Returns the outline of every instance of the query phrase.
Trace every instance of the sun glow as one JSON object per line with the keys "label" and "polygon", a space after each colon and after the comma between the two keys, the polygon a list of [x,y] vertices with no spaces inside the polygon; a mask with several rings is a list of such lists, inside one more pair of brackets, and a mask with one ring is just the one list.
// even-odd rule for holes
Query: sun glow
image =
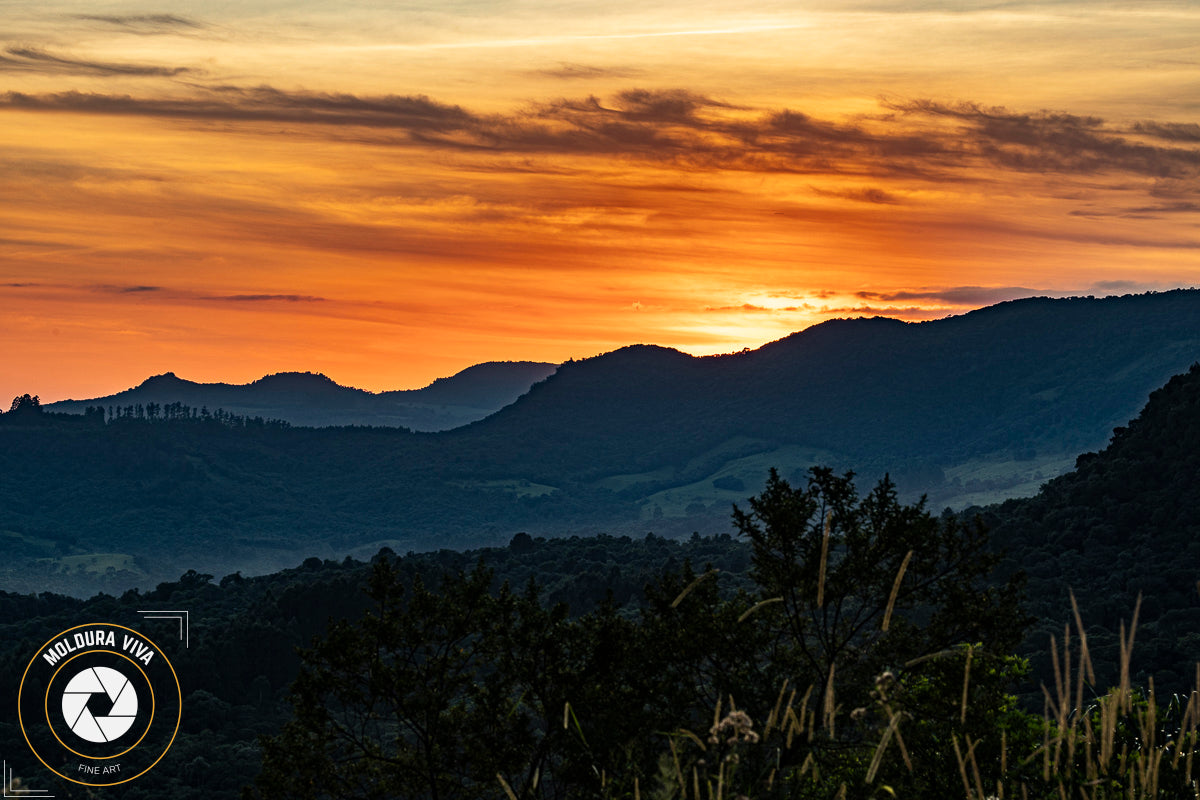
{"label": "sun glow", "polygon": [[170,369],[200,380],[246,380],[284,369],[314,370],[371,390],[413,387],[487,359],[562,361],[644,341],[702,354],[751,348],[832,317],[883,315],[921,321],[1028,294],[1125,292],[1197,283],[1200,209],[1195,85],[1179,60],[1200,31],[1196,13],[1169,3],[1141,15],[1101,13],[1079,4],[939,13],[898,3],[869,13],[836,2],[802,13],[768,0],[738,7],[552,4],[382,11],[372,4],[248,3],[222,10],[186,3],[170,15],[100,15],[80,0],[13,6],[0,60],[0,145],[7,155],[0,181],[0,311],[6,320],[4,386],[50,398],[101,394]]}

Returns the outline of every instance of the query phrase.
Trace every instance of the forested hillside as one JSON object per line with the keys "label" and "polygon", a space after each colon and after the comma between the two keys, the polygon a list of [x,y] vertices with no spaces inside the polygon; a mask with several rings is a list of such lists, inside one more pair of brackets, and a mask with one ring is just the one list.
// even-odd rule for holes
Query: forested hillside
{"label": "forested hillside", "polygon": [[1193,681],[1193,664],[1200,658],[1200,364],[1153,393],[1142,412],[1126,426],[1117,427],[1108,448],[1079,456],[1075,470],[1049,482],[1036,497],[1011,501],[984,511],[996,547],[1007,551],[1009,569],[1023,569],[1028,573],[1030,610],[1041,619],[1030,640],[1040,666],[1048,664],[1048,635],[1059,635],[1070,614],[1069,592],[1074,592],[1088,630],[1091,648],[1111,665],[1119,648],[1118,633],[1122,619],[1128,621],[1141,596],[1135,665],[1142,680],[1153,674],[1159,686],[1179,690]]}
{"label": "forested hillside", "polygon": [[1077,453],[1103,445],[1112,427],[1125,422],[1140,409],[1150,391],[1190,365],[1200,351],[1200,291],[1111,298],[1032,299],[1009,302],[943,320],[911,324],[883,318],[828,321],[753,351],[700,359],[659,347],[637,346],[562,366],[554,378],[536,386],[520,403],[447,437],[452,441],[484,442],[485,461],[506,473],[528,469],[524,453],[537,450],[540,468],[532,477],[546,482],[563,473],[594,479],[628,473],[652,486],[704,475],[737,456],[720,449],[773,450],[784,444],[805,445],[864,474],[889,472],[903,483],[911,474],[926,493],[944,493],[941,483],[954,478],[953,467],[977,458],[1009,458],[1031,462],[1048,453]]}

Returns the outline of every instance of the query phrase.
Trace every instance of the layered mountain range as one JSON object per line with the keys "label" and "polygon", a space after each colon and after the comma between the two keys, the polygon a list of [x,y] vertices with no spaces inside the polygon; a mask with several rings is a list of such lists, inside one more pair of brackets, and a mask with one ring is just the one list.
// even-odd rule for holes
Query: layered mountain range
{"label": "layered mountain range", "polygon": [[1200,358],[1200,291],[1181,291],[1124,297],[1020,300],[941,320],[916,324],[876,318],[827,322],[750,352],[702,358],[655,346],[635,346],[563,365],[512,403],[473,423],[435,434],[388,427],[289,428],[230,416],[150,419],[131,414],[74,416],[47,411],[0,416],[0,554],[6,557],[0,586],[80,581],[113,588],[179,574],[182,566],[216,573],[273,569],[309,556],[367,555],[385,544],[401,551],[506,543],[517,530],[546,535],[599,532],[680,535],[729,531],[729,508],[759,490],[770,466],[798,479],[812,463],[854,470],[868,483],[888,471],[911,499],[926,493],[934,506],[962,507],[1035,494],[1042,483],[1073,468],[1078,454],[1105,446],[1113,429],[1136,415],[1152,392]]}
{"label": "layered mountain range", "polygon": [[534,383],[552,374],[557,366],[549,363],[518,361],[480,363],[419,389],[388,391],[376,393],[337,384],[323,374],[291,372],[269,375],[248,384],[200,383],[179,378],[172,372],[150,377],[138,386],[107,396],[85,400],[67,400],[46,404],[49,411],[82,414],[88,407],[119,408],[180,403],[195,409],[221,409],[235,415],[282,420],[294,425],[315,427],[361,425],[404,427],[417,431],[439,431],[461,426],[482,418],[517,400]]}

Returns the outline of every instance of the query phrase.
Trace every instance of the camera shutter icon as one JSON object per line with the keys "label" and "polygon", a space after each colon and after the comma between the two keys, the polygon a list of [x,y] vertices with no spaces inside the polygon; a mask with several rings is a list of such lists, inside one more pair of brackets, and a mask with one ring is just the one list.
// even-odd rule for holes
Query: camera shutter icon
{"label": "camera shutter icon", "polygon": [[[65,687],[62,699],[63,716],[70,729],[77,736],[91,743],[106,743],[114,741],[129,730],[133,725],[138,713],[138,697],[133,685],[125,675],[118,670],[103,665],[85,669],[74,676]],[[93,713],[98,704],[92,700],[98,696],[108,701],[102,705],[109,706],[104,714]]]}

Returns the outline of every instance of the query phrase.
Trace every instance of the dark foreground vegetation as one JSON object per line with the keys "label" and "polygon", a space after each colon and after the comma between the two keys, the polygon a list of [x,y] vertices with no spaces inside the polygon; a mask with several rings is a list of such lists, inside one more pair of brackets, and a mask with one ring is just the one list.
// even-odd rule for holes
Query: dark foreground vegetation
{"label": "dark foreground vegetation", "polygon": [[[993,732],[1005,730],[1016,748],[1032,744],[1037,731],[1005,692],[1021,666],[1007,655],[1019,640],[1026,619],[1017,604],[1017,582],[989,587],[982,582],[992,562],[982,530],[897,502],[894,486],[885,482],[860,499],[849,477],[818,468],[801,488],[772,475],[765,492],[734,517],[751,550],[751,588],[723,598],[716,571],[667,573],[650,584],[643,607],[629,616],[607,603],[574,619],[565,605],[544,605],[536,588],[493,590],[487,569],[406,586],[386,559],[377,564],[370,579],[371,610],[357,622],[341,622],[307,655],[292,694],[296,717],[265,743],[264,769],[255,786],[261,797],[598,797],[695,796],[699,791],[772,797],[832,796],[843,785],[868,793],[885,784],[909,796],[947,796],[961,788],[950,745],[954,736],[986,763],[1000,745]],[[922,759],[909,771],[898,746],[876,757],[881,735],[894,736],[903,721],[905,747]],[[970,714],[963,716],[958,699],[967,691]],[[869,782],[863,768],[877,759]]]}
{"label": "dark foreground vegetation", "polygon": [[369,579],[370,610],[358,620],[340,622],[305,655],[290,697],[295,713],[280,734],[264,739],[263,769],[248,797],[624,798],[1073,797],[1195,797],[1200,693],[1161,699],[1153,685],[1135,686],[1130,668],[1137,614],[1121,626],[1115,683],[1101,684],[1078,613],[1054,648],[1053,669],[1044,677],[1040,713],[1020,705],[1011,691],[1028,678],[1028,661],[1013,654],[1031,620],[1020,607],[1021,575],[1000,583],[987,578],[996,561],[982,526],[901,503],[887,480],[860,498],[850,477],[815,468],[804,485],[793,487],[773,473],[764,492],[733,515],[750,551],[749,586],[723,593],[719,570],[665,572],[647,587],[645,604],[629,614],[606,602],[581,617],[542,602],[535,583],[522,591],[495,585],[486,566],[442,577],[437,586],[403,579],[389,559],[378,560]]}
{"label": "dark foreground vegetation", "polygon": [[[795,487],[772,472],[765,491],[733,513],[740,537],[539,539],[518,534],[508,546],[470,553],[378,554],[371,564],[309,560],[299,569],[257,578],[188,574],[151,592],[82,601],[55,595],[0,595],[0,672],[15,677],[47,634],[89,618],[145,627],[139,608],[193,608],[190,644],[167,647],[184,683],[183,729],[166,760],[121,792],[127,798],[518,798],[1193,797],[1200,694],[1167,699],[1134,682],[1130,664],[1134,625],[1122,626],[1114,689],[1100,680],[1077,616],[1066,641],[1059,639],[1039,709],[1021,705],[1013,692],[1030,682],[1028,661],[1015,654],[1032,618],[1021,608],[1021,574],[998,582],[992,573],[998,562],[981,523],[901,503],[887,480],[860,497],[850,476],[816,468]],[[29,782],[62,797],[90,797],[84,786],[52,784],[34,771]],[[16,725],[0,723],[0,749],[24,753]],[[172,642],[173,622],[155,633],[160,644]]]}
{"label": "dark foreground vegetation", "polygon": [[[644,587],[667,573],[678,572],[689,559],[719,569],[730,587],[748,583],[749,551],[730,536],[698,537],[680,543],[653,536],[637,540],[610,536],[546,539],[517,535],[507,547],[465,552],[447,550],[399,556],[385,549],[370,562],[309,559],[297,568],[252,578],[234,574],[217,581],[210,575],[190,572],[149,592],[131,590],[119,596],[99,595],[86,600],[51,593],[23,594],[0,592],[0,674],[11,691],[0,692],[0,753],[31,786],[50,789],[56,797],[91,798],[85,787],[50,780],[31,755],[16,723],[16,686],[28,661],[48,636],[82,622],[103,621],[143,630],[162,648],[178,669],[184,701],[181,730],[166,758],[144,777],[110,792],[123,798],[235,798],[260,772],[262,761],[261,737],[278,733],[294,712],[288,691],[302,664],[299,651],[326,634],[332,620],[359,620],[375,603],[367,594],[375,570],[386,565],[399,590],[419,582],[430,588],[482,568],[494,573],[489,587],[498,591],[502,583],[524,588],[536,576],[544,603],[569,607],[577,620],[601,607],[624,607],[627,618],[642,600]],[[151,621],[136,612],[147,609],[190,609],[190,641],[185,648],[174,620]]]}

